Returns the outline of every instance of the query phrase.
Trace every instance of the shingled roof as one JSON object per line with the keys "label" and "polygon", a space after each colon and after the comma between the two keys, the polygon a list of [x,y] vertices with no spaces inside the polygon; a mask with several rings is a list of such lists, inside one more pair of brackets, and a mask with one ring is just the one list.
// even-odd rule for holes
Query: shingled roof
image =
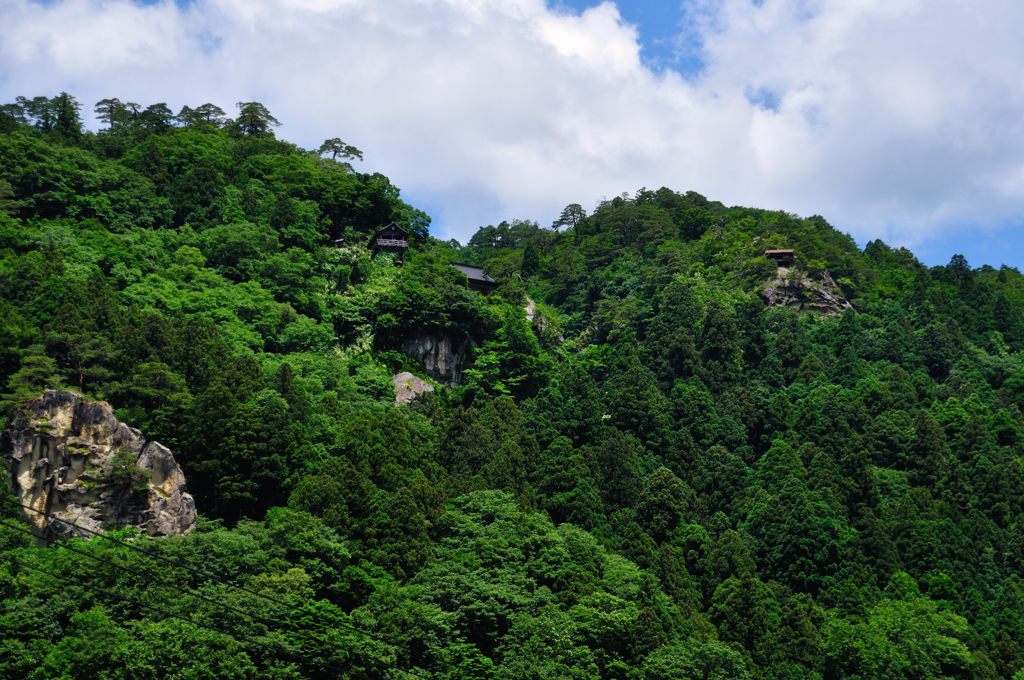
{"label": "shingled roof", "polygon": [[483,292],[491,292],[499,283],[486,274],[482,267],[461,263],[452,263],[452,267],[458,270],[467,276],[470,288],[476,290]]}

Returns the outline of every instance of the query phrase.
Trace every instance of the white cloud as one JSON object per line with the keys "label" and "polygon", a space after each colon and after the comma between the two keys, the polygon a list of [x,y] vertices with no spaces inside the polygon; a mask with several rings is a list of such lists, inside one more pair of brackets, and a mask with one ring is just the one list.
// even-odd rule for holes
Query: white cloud
{"label": "white cloud", "polygon": [[465,239],[480,224],[518,216],[548,222],[569,201],[587,204],[644,186],[695,190],[726,202],[820,214],[857,236],[913,244],[957,223],[993,227],[1018,219],[1024,211],[1024,81],[1019,76],[1024,50],[1016,30],[1024,24],[1024,4],[1011,0],[969,4],[953,0],[689,0],[707,68],[697,77],[652,72],[642,63],[636,28],[623,22],[614,4],[604,3],[578,15],[550,8],[543,0],[210,0],[180,6],[168,0],[146,7],[127,0],[0,0],[0,99],[68,90],[87,103],[111,96],[142,102],[166,101],[174,107],[211,101],[227,108],[239,100],[262,100],[285,125],[279,134],[308,147],[337,135],[366,151],[368,169],[380,169],[412,196],[434,206],[435,234]]}

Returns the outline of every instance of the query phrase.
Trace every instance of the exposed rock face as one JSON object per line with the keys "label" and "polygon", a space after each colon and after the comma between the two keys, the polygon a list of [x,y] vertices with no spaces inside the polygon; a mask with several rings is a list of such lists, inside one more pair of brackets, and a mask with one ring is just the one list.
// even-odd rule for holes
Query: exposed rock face
{"label": "exposed rock face", "polygon": [[524,307],[525,312],[527,321],[533,322],[535,317],[536,311],[536,303],[532,298],[526,297],[526,304]]}
{"label": "exposed rock face", "polygon": [[467,362],[475,345],[471,338],[457,338],[451,332],[441,334],[426,334],[409,337],[402,344],[402,352],[423,361],[426,374],[437,380],[446,382],[454,386],[460,385],[462,381],[462,371]]}
{"label": "exposed rock face", "polygon": [[[67,536],[89,537],[89,533],[75,527],[96,531],[116,527],[134,526],[151,535],[174,535],[186,533],[195,525],[195,503],[185,490],[185,478],[170,450],[116,419],[109,404],[89,400],[75,392],[47,390],[43,395],[29,402],[4,431],[0,447],[13,489],[20,502],[40,512],[23,511],[42,537]],[[38,512],[50,513],[65,522],[50,519]]]}
{"label": "exposed rock face", "polygon": [[535,335],[541,343],[542,346],[547,348],[556,347],[564,342],[564,338],[548,317],[541,312],[532,298],[527,297],[524,309],[527,321],[530,323]]}
{"label": "exposed rock face", "polygon": [[419,395],[428,392],[433,392],[435,387],[411,373],[407,372],[402,372],[392,377],[392,382],[395,392],[395,404],[406,404],[411,402]]}
{"label": "exposed rock face", "polygon": [[827,271],[822,272],[819,276],[812,278],[799,270],[779,266],[777,276],[767,283],[762,295],[769,306],[783,306],[820,313],[826,315],[838,313],[852,306],[842,294],[838,286]]}

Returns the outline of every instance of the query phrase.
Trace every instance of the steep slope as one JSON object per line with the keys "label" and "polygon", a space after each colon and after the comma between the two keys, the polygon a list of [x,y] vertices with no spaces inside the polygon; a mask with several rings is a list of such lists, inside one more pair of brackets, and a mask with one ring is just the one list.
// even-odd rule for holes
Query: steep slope
{"label": "steep slope", "polygon": [[[972,267],[955,256],[947,267],[926,268],[909,253],[874,241],[862,250],[820,218],[718,204],[697,194],[644,190],[599,204],[591,215],[571,204],[554,229],[519,220],[481,228],[466,246],[430,239],[425,215],[403,202],[389,181],[225,121],[199,119],[186,113],[157,128],[130,117],[97,134],[66,135],[29,116],[0,125],[0,391],[8,408],[56,387],[107,400],[116,416],[173,449],[203,516],[188,535],[148,538],[129,528],[97,540],[33,547],[17,506],[7,505],[0,532],[0,677],[56,677],[98,670],[123,677],[186,676],[247,677],[545,677],[1013,677],[1024,669],[1024,431],[1024,277],[1011,268]],[[801,272],[813,281],[829,276],[851,307],[830,315],[766,304],[761,293],[779,271],[764,250],[794,249]],[[395,405],[395,374],[422,378],[430,367],[408,349],[416,337],[465,342],[461,382]],[[411,234],[403,260],[365,248],[370,232],[394,220]],[[452,261],[481,265],[502,284],[488,296],[471,289]]]}

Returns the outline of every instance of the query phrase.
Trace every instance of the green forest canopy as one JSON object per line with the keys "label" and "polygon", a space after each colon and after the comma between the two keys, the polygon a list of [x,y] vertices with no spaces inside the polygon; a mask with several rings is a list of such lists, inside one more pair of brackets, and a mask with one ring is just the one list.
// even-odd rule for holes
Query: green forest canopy
{"label": "green forest canopy", "polygon": [[[75,98],[63,93],[0,106],[0,390],[6,414],[45,388],[67,387],[110,402],[122,419],[175,450],[204,519],[189,536],[148,540],[125,529],[102,538],[34,548],[11,501],[0,528],[0,676],[25,677],[879,678],[1024,677],[1024,279],[1015,268],[970,267],[961,256],[933,269],[876,240],[862,250],[822,218],[722,205],[692,192],[644,189],[599,204],[591,214],[571,203],[550,229],[522,219],[480,228],[465,246],[429,237],[427,215],[404,202],[386,176],[355,171],[363,152],[336,137],[310,152],[274,137],[275,118],[259,102],[241,102],[234,120],[212,103],[181,109],[104,99],[95,106],[103,131],[83,131]],[[475,349],[464,383],[395,407],[389,377],[398,370],[424,371],[400,349],[407,338],[432,332],[472,339]],[[825,316],[765,306],[758,292],[776,270],[761,254],[765,248],[794,248],[810,275],[828,269],[854,309]],[[391,220],[410,231],[414,244],[401,266],[356,244]],[[488,298],[470,290],[452,261],[480,264],[504,284]],[[539,304],[532,323],[522,310],[527,295]]]}

